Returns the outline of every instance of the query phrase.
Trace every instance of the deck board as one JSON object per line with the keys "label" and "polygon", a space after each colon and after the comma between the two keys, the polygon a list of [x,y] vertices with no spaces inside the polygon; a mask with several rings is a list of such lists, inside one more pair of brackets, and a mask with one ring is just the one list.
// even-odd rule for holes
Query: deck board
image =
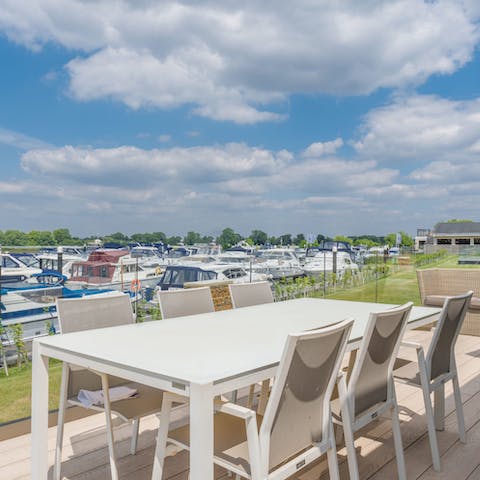
{"label": "deck board", "polygon": [[[459,480],[480,480],[480,341],[478,337],[460,336],[457,345],[457,359],[467,432],[467,445],[459,442],[452,390],[448,384],[447,389],[445,431],[438,433],[442,464],[442,472],[438,473],[433,470],[432,466],[421,391],[410,386],[397,385],[397,393],[408,478],[420,480],[454,479]],[[103,413],[70,422],[65,426],[65,439],[62,472],[63,478],[69,480],[108,480],[110,476]],[[361,479],[378,480],[397,477],[390,420],[381,419],[356,434],[356,445]],[[115,428],[116,450],[121,479],[148,480],[151,474],[156,431],[158,424],[157,417],[151,416],[141,422],[137,455],[129,455],[129,440],[130,430],[128,425],[120,425]],[[26,480],[30,478],[30,434],[0,442],[0,479],[17,480]],[[164,480],[188,480],[188,452],[181,452],[167,459]],[[299,480],[317,480],[329,479],[325,461],[322,459],[295,477]],[[347,480],[348,474],[345,448],[339,448],[338,455],[341,478]],[[48,433],[49,451],[49,466],[53,465],[56,428],[50,428]],[[409,340],[427,343],[429,333],[422,331],[407,332]],[[216,478],[227,478],[224,470],[218,468],[214,471]],[[177,416],[177,422],[183,421],[180,412]],[[53,478],[51,467],[49,478]]]}

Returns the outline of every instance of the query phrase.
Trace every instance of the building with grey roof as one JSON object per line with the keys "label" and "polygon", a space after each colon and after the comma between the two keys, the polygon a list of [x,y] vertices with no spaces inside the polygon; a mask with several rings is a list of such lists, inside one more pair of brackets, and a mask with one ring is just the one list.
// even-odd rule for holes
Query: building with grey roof
{"label": "building with grey roof", "polygon": [[480,246],[480,222],[441,222],[436,224],[433,230],[430,234],[434,245],[443,245],[447,246],[464,245],[475,245]]}

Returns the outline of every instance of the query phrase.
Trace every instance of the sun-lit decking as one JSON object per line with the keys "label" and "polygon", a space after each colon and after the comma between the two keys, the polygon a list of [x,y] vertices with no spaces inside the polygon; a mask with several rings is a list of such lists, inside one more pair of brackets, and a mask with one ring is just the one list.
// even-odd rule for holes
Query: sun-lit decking
{"label": "sun-lit decking", "polygon": [[[467,431],[467,445],[461,444],[458,438],[451,385],[447,385],[445,431],[438,433],[442,464],[442,472],[433,471],[421,390],[403,385],[397,385],[397,391],[408,479],[442,479],[469,480],[480,479],[480,342],[477,336],[460,336],[457,345],[457,359]],[[80,480],[108,480],[110,476],[103,413],[67,423],[65,427],[65,443],[62,467],[62,478]],[[375,480],[396,478],[396,469],[390,421],[381,419],[356,434],[356,446],[361,478]],[[115,430],[118,465],[121,479],[150,480],[158,419],[153,416],[141,421],[138,450],[135,456],[129,454],[130,425],[122,424]],[[0,442],[0,479],[13,480],[30,479],[30,435],[24,435]],[[175,480],[188,480],[188,453],[183,451],[167,459],[164,479]],[[308,480],[329,479],[325,461],[320,461],[293,478]],[[49,478],[53,478],[53,464],[56,428],[49,428]],[[349,479],[345,447],[338,447],[338,457],[342,479]],[[407,333],[407,339],[423,343],[427,341],[431,333],[423,331],[412,331]],[[227,472],[217,468],[217,478],[227,477]],[[411,358],[411,353],[401,351],[401,356]]]}

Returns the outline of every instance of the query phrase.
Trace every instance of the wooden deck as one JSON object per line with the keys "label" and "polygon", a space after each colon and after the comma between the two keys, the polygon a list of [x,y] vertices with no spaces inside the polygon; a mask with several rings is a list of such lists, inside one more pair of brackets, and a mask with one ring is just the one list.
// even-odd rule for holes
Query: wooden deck
{"label": "wooden deck", "polygon": [[[458,439],[456,419],[451,386],[447,384],[446,417],[445,431],[438,433],[442,464],[442,473],[433,472],[421,391],[413,387],[397,385],[397,394],[401,412],[402,433],[408,478],[421,480],[440,479],[469,480],[480,479],[480,337],[460,336],[457,345],[457,359],[467,431],[467,444],[461,444]],[[63,478],[74,480],[106,480],[110,478],[103,414],[91,416],[68,423],[65,428],[65,442],[62,469]],[[378,480],[396,478],[396,466],[390,425],[390,421],[380,419],[356,435],[357,456],[362,479]],[[150,480],[155,437],[158,420],[153,416],[141,422],[138,451],[135,456],[129,455],[129,425],[119,425],[115,432],[117,441],[116,449],[121,479]],[[25,435],[0,442],[0,480],[25,480],[30,478],[30,435]],[[164,479],[175,480],[188,480],[188,454],[184,451],[168,458]],[[301,480],[325,480],[329,478],[324,461],[320,461],[294,478]],[[349,479],[345,448],[339,448],[338,457],[342,479]],[[49,428],[49,464],[53,465],[56,428]],[[407,333],[408,339],[427,343],[431,333],[416,331]],[[227,472],[217,469],[217,478],[225,477]],[[412,355],[402,351],[402,356]]]}

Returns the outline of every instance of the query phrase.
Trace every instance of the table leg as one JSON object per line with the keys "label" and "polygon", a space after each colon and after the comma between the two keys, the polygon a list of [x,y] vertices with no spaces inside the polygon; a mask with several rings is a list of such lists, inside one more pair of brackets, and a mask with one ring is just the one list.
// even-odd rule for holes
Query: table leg
{"label": "table leg", "polygon": [[47,480],[48,468],[48,363],[48,357],[42,355],[39,344],[34,339],[33,343],[32,362],[32,407],[31,411],[32,417],[31,423],[32,427],[31,446],[32,450],[31,469],[31,476],[32,480]]}
{"label": "table leg", "polygon": [[435,427],[437,431],[443,431],[445,422],[445,386],[442,382],[434,391],[434,411]]}
{"label": "table leg", "polygon": [[214,474],[213,453],[213,390],[212,385],[202,385],[190,384],[190,480],[206,480],[213,479]]}

